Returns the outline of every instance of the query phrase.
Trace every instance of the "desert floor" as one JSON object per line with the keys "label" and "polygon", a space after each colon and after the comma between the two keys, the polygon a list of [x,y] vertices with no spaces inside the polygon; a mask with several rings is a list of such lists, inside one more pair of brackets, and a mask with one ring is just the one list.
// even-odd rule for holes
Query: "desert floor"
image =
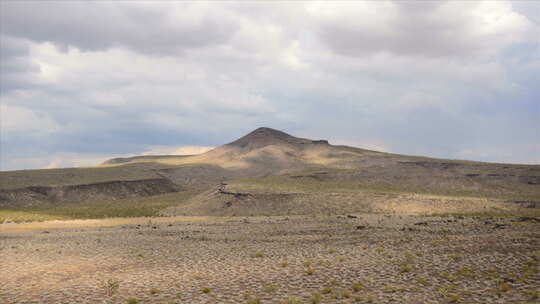
{"label": "desert floor", "polygon": [[150,218],[103,222],[77,222],[67,226],[63,223],[39,223],[23,226],[0,224],[0,303],[532,303],[540,301],[540,224],[536,218],[457,216],[439,217],[357,214],[327,217]]}

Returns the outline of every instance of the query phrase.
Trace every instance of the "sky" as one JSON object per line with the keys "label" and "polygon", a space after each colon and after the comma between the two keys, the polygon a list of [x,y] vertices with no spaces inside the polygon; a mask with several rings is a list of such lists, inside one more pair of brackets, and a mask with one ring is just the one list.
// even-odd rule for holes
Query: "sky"
{"label": "sky", "polygon": [[395,153],[495,162],[540,164],[540,1],[455,1],[281,2],[146,2],[4,1],[0,2],[0,170],[11,170],[95,165],[111,157],[150,154],[185,154],[198,153],[229,142],[261,126],[278,129],[300,137],[329,140],[333,144],[342,144]]}

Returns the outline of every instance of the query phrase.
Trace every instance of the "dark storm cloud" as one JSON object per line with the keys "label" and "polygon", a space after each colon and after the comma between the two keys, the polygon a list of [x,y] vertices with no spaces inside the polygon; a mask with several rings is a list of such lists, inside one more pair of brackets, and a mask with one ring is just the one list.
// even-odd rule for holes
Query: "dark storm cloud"
{"label": "dark storm cloud", "polygon": [[34,75],[40,72],[40,67],[31,61],[29,55],[29,46],[27,41],[3,35],[0,35],[0,68],[1,72],[0,79],[0,94],[4,94],[11,90],[22,88],[26,88],[33,85]]}
{"label": "dark storm cloud", "polygon": [[0,16],[2,33],[39,42],[51,42],[64,49],[70,46],[89,51],[104,50],[113,47],[126,47],[136,51],[145,53],[166,54],[180,53],[185,49],[214,45],[226,42],[238,27],[235,21],[219,11],[209,10],[204,4],[196,5],[178,2],[163,6],[154,6],[151,2],[140,6],[135,3],[117,1],[113,2],[63,1],[3,1]]}

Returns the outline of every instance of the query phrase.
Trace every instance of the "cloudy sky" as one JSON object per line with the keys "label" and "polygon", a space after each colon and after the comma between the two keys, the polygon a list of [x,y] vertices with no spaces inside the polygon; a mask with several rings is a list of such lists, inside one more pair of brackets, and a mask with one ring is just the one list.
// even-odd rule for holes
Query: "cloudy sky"
{"label": "cloudy sky", "polygon": [[390,152],[449,158],[518,163],[540,163],[540,1],[497,1],[423,2],[391,1],[351,2],[257,2],[152,2],[0,1],[1,75],[1,153],[0,170],[93,165],[109,157],[140,154],[193,153],[231,141],[260,126],[277,128],[295,135]]}

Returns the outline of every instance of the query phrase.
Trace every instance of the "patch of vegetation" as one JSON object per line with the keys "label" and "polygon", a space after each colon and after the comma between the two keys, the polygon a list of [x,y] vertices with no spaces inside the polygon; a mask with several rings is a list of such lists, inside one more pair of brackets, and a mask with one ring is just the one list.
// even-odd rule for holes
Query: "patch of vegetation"
{"label": "patch of vegetation", "polygon": [[540,290],[526,290],[522,292],[532,300],[540,299]]}
{"label": "patch of vegetation", "polygon": [[207,294],[211,292],[211,289],[207,287],[203,287],[205,288],[201,288],[201,292]]}
{"label": "patch of vegetation", "polygon": [[364,289],[365,287],[362,283],[358,282],[357,283],[353,283],[351,288],[354,292],[358,292]]}
{"label": "patch of vegetation", "polygon": [[406,264],[402,265],[401,264],[399,271],[401,273],[407,273],[411,271],[412,271],[412,267],[410,265]]}
{"label": "patch of vegetation", "polygon": [[353,297],[353,300],[356,302],[373,303],[374,301],[374,297],[370,295],[358,295]]}
{"label": "patch of vegetation", "polygon": [[[451,187],[440,184],[434,185],[427,183],[411,183],[404,181],[399,183],[391,182],[362,180],[358,181],[353,178],[348,181],[344,180],[323,180],[311,178],[313,171],[305,170],[288,175],[278,176],[269,176],[258,178],[243,179],[237,180],[231,183],[234,187],[243,189],[247,191],[263,192],[269,190],[280,193],[309,193],[332,192],[383,192],[391,194],[413,193],[425,195],[434,195],[450,197],[493,198],[499,199],[503,198],[514,199],[540,199],[539,192],[526,185],[515,184],[515,189],[504,188],[504,191],[499,187],[494,184],[484,183],[481,189],[468,187],[467,183],[457,184]],[[341,176],[348,176],[346,172],[354,172],[346,169],[335,169],[325,168],[326,172],[330,171]]]}
{"label": "patch of vegetation", "polygon": [[302,301],[298,298],[293,296],[289,296],[287,299],[286,303],[289,304],[300,304],[301,302]]}
{"label": "patch of vegetation", "polygon": [[246,302],[246,304],[261,304],[261,299],[259,298],[254,298],[252,299],[248,299]]}
{"label": "patch of vegetation", "polygon": [[428,286],[429,285],[429,281],[427,279],[420,277],[416,277],[416,281],[420,284],[424,286]]}
{"label": "patch of vegetation", "polygon": [[510,286],[505,282],[502,282],[499,286],[499,291],[502,292],[508,292],[510,290]]}
{"label": "patch of vegetation", "polygon": [[346,299],[351,297],[351,292],[348,290],[341,290],[338,294],[337,292],[336,298],[339,299]]}
{"label": "patch of vegetation", "polygon": [[134,298],[129,298],[126,300],[126,304],[137,304],[139,303],[138,299]]}
{"label": "patch of vegetation", "polygon": [[138,164],[130,164],[121,166],[65,168],[57,169],[45,169],[9,171],[0,172],[0,189],[11,189],[32,186],[74,185],[95,183],[121,180],[126,181],[155,178],[160,178],[152,169],[167,168],[165,166],[154,163],[140,163]]}
{"label": "patch of vegetation", "polygon": [[310,301],[311,304],[318,304],[320,303],[322,299],[322,295],[319,293],[313,293],[309,301]]}
{"label": "patch of vegetation", "polygon": [[113,296],[118,290],[120,286],[120,281],[116,279],[112,278],[108,278],[110,279],[99,281],[98,286],[105,291],[105,293],[109,296]]}
{"label": "patch of vegetation", "polygon": [[118,217],[153,217],[158,216],[159,212],[164,209],[169,207],[179,205],[200,192],[197,191],[181,191],[183,192],[170,193],[153,196],[115,200],[113,204],[109,201],[86,202],[76,203],[52,203],[42,204],[33,207],[5,208],[0,209],[0,223],[7,221],[16,222],[16,223],[25,222],[56,220],[85,219],[92,219]]}
{"label": "patch of vegetation", "polygon": [[159,292],[161,291],[156,288],[150,288],[149,291],[150,294],[155,295],[161,293]]}
{"label": "patch of vegetation", "polygon": [[275,285],[267,285],[264,287],[264,291],[267,293],[273,293],[277,291],[278,287]]}
{"label": "patch of vegetation", "polygon": [[331,294],[333,292],[333,288],[329,287],[324,287],[321,289],[321,293],[324,294]]}

